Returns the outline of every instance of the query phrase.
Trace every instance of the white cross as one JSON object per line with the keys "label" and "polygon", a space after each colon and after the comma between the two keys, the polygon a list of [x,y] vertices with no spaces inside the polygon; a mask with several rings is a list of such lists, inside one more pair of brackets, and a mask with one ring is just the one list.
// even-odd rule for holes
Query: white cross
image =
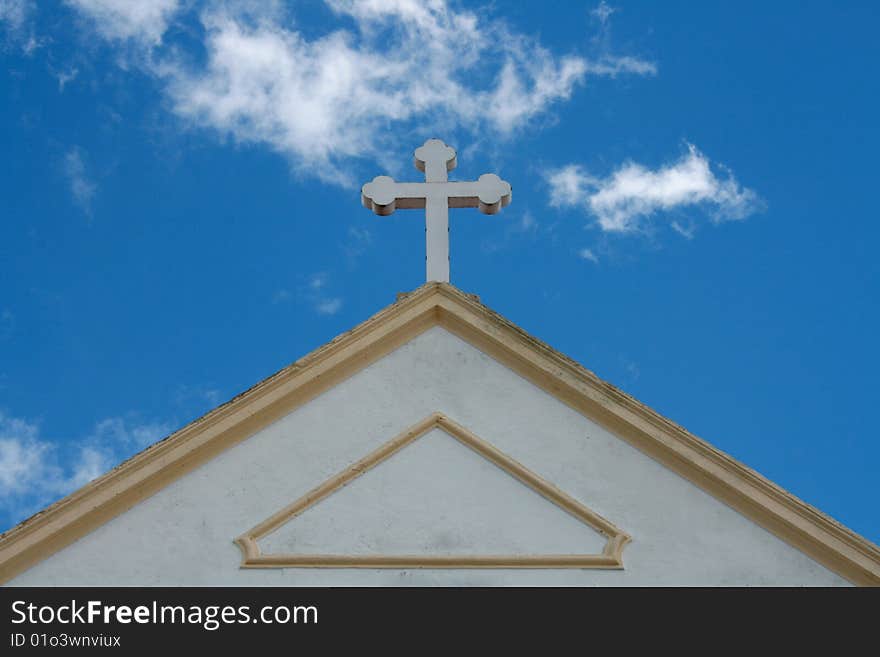
{"label": "white cross", "polygon": [[511,186],[494,174],[482,174],[477,181],[448,182],[447,173],[457,165],[455,150],[438,139],[430,139],[415,151],[415,167],[425,173],[425,183],[399,183],[389,176],[378,176],[362,187],[362,204],[382,216],[390,215],[397,209],[426,209],[426,281],[449,282],[449,235],[448,208],[478,207],[484,214],[494,214],[511,201]]}

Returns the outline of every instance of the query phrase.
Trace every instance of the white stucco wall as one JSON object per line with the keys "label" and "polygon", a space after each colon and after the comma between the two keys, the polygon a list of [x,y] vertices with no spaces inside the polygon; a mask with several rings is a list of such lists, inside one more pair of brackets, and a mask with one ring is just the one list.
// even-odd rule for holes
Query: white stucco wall
{"label": "white stucco wall", "polygon": [[[841,585],[847,582],[447,331],[436,326],[351,378],[163,489],[158,493],[14,579],[12,585],[805,585]],[[439,410],[629,533],[634,539],[624,550],[625,570],[357,570],[295,569],[241,570],[234,538],[414,423]],[[542,498],[439,430],[434,430],[262,541],[263,549],[361,553],[519,553],[596,552],[602,539]]]}

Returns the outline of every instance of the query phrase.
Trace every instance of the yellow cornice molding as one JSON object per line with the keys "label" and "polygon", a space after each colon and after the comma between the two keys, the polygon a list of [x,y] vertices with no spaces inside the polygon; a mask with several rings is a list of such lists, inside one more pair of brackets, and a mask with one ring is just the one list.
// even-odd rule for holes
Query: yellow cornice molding
{"label": "yellow cornice molding", "polygon": [[[325,568],[566,568],[623,569],[622,552],[630,537],[611,523],[507,455],[441,413],[435,412],[388,441],[375,450],[252,528],[235,540],[242,553],[241,568],[273,568],[296,567]],[[494,464],[522,483],[606,538],[605,545],[601,554],[499,555],[348,555],[326,554],[263,554],[259,545],[260,540],[294,519],[302,513],[415,441],[434,428],[438,428]]]}
{"label": "yellow cornice molding", "polygon": [[475,296],[464,293],[449,284],[431,282],[403,296],[376,315],[139,454],[0,536],[0,583],[11,578],[149,496],[176,479],[348,377],[434,325],[441,325],[567,404],[851,582],[862,585],[880,585],[880,549],[826,515],[598,377],[481,304]]}

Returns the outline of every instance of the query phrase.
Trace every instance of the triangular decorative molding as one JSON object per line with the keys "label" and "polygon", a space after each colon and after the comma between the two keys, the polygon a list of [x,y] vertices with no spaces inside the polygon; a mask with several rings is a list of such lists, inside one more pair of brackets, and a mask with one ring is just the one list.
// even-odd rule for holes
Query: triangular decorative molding
{"label": "triangular decorative molding", "polygon": [[[235,539],[242,552],[241,568],[282,568],[286,567],[335,568],[567,568],[623,569],[622,552],[630,537],[611,523],[473,433],[438,412],[427,417]],[[359,477],[435,428],[439,428],[586,525],[605,536],[606,542],[601,554],[497,555],[350,555],[328,554],[262,554],[258,542],[355,479]]]}

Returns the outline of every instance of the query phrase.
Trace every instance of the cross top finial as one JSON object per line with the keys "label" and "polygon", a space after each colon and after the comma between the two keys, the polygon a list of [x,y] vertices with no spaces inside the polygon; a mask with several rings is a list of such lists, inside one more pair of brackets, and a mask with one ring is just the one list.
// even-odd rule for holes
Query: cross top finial
{"label": "cross top finial", "polygon": [[482,174],[477,181],[448,182],[448,172],[457,166],[456,151],[439,139],[429,139],[420,147],[416,149],[414,161],[416,168],[425,173],[425,183],[399,183],[389,176],[378,176],[362,187],[362,204],[382,216],[390,215],[397,209],[426,209],[426,277],[428,281],[449,281],[449,247],[448,208],[476,207],[485,214],[494,214],[511,201],[511,186],[494,174]]}
{"label": "cross top finial", "polygon": [[426,182],[447,182],[447,173],[457,166],[456,151],[439,139],[429,139],[420,147],[416,149],[414,161],[417,169],[425,173]]}

